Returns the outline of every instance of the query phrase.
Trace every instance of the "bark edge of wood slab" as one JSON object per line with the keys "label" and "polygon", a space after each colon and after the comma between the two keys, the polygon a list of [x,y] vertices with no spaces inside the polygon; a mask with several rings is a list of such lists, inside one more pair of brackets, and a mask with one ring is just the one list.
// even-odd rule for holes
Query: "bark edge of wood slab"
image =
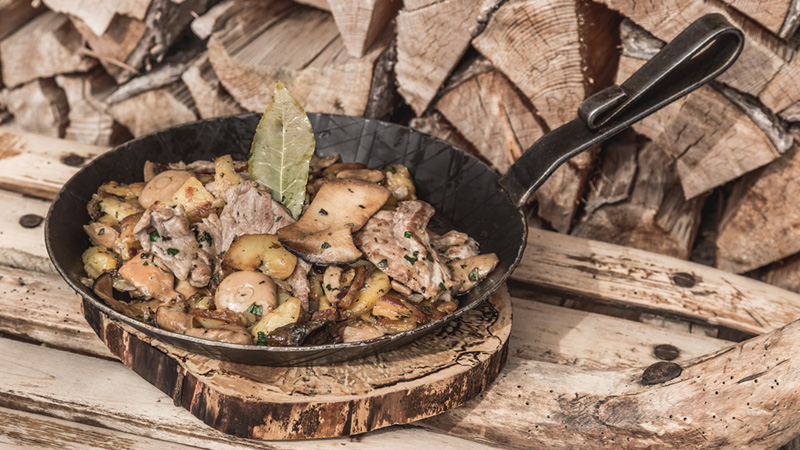
{"label": "bark edge of wood slab", "polygon": [[83,299],[82,308],[87,321],[113,354],[136,373],[172,398],[176,406],[183,407],[208,425],[222,432],[242,437],[275,440],[335,437],[362,433],[395,424],[404,424],[436,415],[461,405],[479,394],[495,380],[507,358],[512,319],[511,298],[504,287],[492,295],[489,300],[436,333],[426,335],[410,344],[382,354],[334,365],[299,367],[266,367],[219,361],[185,351],[151,338],[104,314],[90,301]]}

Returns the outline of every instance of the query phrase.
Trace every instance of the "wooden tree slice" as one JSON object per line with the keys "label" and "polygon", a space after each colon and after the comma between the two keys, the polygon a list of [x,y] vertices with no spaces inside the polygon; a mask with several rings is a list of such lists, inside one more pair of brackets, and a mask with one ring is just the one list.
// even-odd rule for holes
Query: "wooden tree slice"
{"label": "wooden tree slice", "polygon": [[140,334],[128,326],[109,319],[87,301],[83,301],[83,311],[89,323],[115,356],[149,382],[172,397],[176,405],[183,407],[210,426],[227,434],[260,439],[291,439],[331,437],[356,434],[396,424],[403,424],[433,416],[460,405],[482,392],[497,376],[506,359],[511,325],[511,301],[504,288],[483,305],[469,312],[440,331],[426,336],[402,348],[370,357],[336,365],[301,367],[264,367],[224,362],[203,357],[181,350]]}

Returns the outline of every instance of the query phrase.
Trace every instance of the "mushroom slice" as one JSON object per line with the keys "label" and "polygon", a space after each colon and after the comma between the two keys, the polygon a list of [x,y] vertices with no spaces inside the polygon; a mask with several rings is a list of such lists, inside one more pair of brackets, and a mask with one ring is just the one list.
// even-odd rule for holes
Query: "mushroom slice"
{"label": "mushroom slice", "polygon": [[195,328],[187,329],[185,335],[196,337],[217,341],[238,344],[253,344],[253,340],[251,336],[243,326],[231,324],[227,324],[214,328]]}
{"label": "mushroom slice", "polygon": [[285,246],[309,262],[324,265],[348,263],[356,260],[361,256],[361,252],[353,243],[352,233],[360,229],[374,213],[378,211],[391,195],[389,191],[376,184],[354,179],[337,179],[323,183],[311,204],[297,222],[281,229],[277,233],[280,240]]}
{"label": "mushroom slice", "polygon": [[277,306],[277,287],[270,277],[260,272],[252,271],[239,271],[227,276],[219,285],[215,294],[215,303],[218,310],[227,309],[234,312],[244,312],[254,304],[259,307],[260,315],[265,315]]}
{"label": "mushroom slice", "polygon": [[139,197],[139,202],[143,207],[148,208],[157,201],[164,203],[169,203],[176,191],[180,189],[188,179],[193,178],[193,174],[187,171],[175,170],[167,170],[156,175],[146,183]]}
{"label": "mushroom slice", "polygon": [[114,310],[125,315],[145,321],[152,317],[161,304],[158,300],[140,301],[135,301],[127,302],[119,300],[113,297],[113,291],[114,277],[109,273],[104,273],[95,281],[92,287],[94,293],[108,304]]}
{"label": "mushroom slice", "polygon": [[452,279],[457,293],[463,293],[469,290],[473,287],[495,269],[499,261],[498,257],[493,253],[489,253],[471,257],[461,260],[451,261],[448,265],[452,275]]}
{"label": "mushroom slice", "polygon": [[155,317],[156,324],[161,328],[170,331],[180,333],[185,333],[187,329],[191,329],[193,320],[191,316],[187,314],[182,307],[175,305],[162,305],[156,310]]}
{"label": "mushroom slice", "polygon": [[121,276],[135,287],[138,292],[147,297],[152,297],[164,302],[171,302],[181,297],[179,293],[174,290],[174,278],[173,274],[165,271],[158,267],[151,253],[140,253],[138,256],[133,258],[122,266],[118,271]]}
{"label": "mushroom slice", "polygon": [[259,269],[267,275],[286,280],[294,272],[297,261],[297,257],[282,246],[276,236],[268,234],[253,234],[238,237],[231,245],[225,254],[222,261],[223,267],[238,270],[248,270],[253,271]]}

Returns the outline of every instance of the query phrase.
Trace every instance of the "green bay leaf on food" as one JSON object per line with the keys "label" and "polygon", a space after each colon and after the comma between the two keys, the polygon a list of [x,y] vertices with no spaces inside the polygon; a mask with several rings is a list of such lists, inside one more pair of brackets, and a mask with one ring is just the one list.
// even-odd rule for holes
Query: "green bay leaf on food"
{"label": "green bay leaf on food", "polygon": [[271,102],[264,113],[256,129],[251,148],[249,163],[249,178],[270,190],[274,199],[287,208],[296,220],[300,215],[305,197],[310,161],[315,149],[315,141],[311,124],[303,108],[282,84],[278,82]]}

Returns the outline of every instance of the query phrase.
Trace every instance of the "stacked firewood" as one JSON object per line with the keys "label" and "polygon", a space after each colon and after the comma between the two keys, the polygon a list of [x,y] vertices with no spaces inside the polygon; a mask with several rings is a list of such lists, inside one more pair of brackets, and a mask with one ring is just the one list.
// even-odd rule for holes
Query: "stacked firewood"
{"label": "stacked firewood", "polygon": [[800,291],[800,159],[794,122],[800,121],[800,56],[797,51],[800,0],[663,0],[643,3],[630,0],[321,0],[40,0],[0,0],[0,119],[12,118],[14,126],[39,133],[107,146],[166,127],[192,120],[265,109],[277,80],[281,80],[309,111],[347,114],[400,122],[454,143],[503,172],[540,136],[574,118],[579,104],[586,97],[629,76],[696,18],[711,12],[721,13],[746,33],[746,46],[737,63],[715,82],[651,116],[614,140],[570,160],[538,191],[530,207],[536,224],[562,232],[692,259]]}

